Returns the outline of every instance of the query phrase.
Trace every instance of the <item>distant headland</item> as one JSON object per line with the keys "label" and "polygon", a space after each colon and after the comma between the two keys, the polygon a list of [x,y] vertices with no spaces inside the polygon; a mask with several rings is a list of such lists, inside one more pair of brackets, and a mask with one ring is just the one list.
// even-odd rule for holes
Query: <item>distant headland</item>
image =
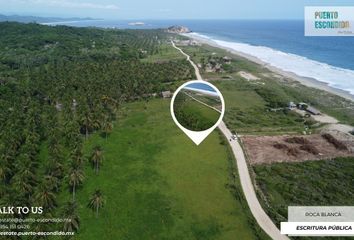
{"label": "distant headland", "polygon": [[172,26],[168,28],[167,27],[167,32],[172,33],[179,33],[177,34],[184,33],[188,33],[193,32],[188,28],[183,26],[179,26],[175,25],[176,26]]}
{"label": "distant headland", "polygon": [[78,21],[86,21],[97,20],[101,20],[103,19],[89,18],[90,17],[83,18],[73,17],[69,18],[49,17],[26,16],[16,15],[6,15],[0,14],[0,22],[10,21],[26,23],[34,23],[32,22],[39,23],[58,22]]}

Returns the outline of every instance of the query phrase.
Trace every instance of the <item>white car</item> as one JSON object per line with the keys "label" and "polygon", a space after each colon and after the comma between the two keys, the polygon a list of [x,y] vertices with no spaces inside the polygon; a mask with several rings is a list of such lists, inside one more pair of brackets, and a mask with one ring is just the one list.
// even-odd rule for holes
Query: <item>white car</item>
{"label": "white car", "polygon": [[230,137],[234,140],[237,140],[237,135],[234,134]]}

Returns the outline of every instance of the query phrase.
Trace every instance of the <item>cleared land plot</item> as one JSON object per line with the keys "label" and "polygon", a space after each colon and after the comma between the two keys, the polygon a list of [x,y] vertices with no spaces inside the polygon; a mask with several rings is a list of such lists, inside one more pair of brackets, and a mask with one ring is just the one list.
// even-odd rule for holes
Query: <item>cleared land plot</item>
{"label": "cleared land plot", "polygon": [[259,80],[260,78],[257,77],[250,73],[244,71],[240,71],[239,74],[239,75],[249,81],[255,80]]}
{"label": "cleared land plot", "polygon": [[[278,162],[300,162],[310,160],[314,160],[329,159],[339,157],[354,156],[354,154],[348,150],[340,150],[338,149],[319,134],[313,134],[315,135],[301,136],[243,136],[242,139],[243,143],[251,164],[273,163]],[[300,141],[296,143],[288,140],[293,138],[304,139],[303,143]]]}

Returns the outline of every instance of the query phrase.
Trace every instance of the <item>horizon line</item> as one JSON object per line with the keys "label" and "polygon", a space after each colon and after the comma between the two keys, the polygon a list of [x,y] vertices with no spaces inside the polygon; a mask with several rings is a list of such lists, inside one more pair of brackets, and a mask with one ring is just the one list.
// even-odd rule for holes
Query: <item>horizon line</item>
{"label": "horizon line", "polygon": [[272,20],[304,20],[304,18],[251,18],[216,18],[218,17],[212,18],[188,18],[190,17],[182,18],[107,18],[88,16],[58,16],[54,15],[50,16],[38,15],[31,13],[26,14],[28,13],[23,14],[19,13],[4,13],[0,12],[0,16],[1,15],[8,17],[16,16],[21,17],[28,17],[49,18],[60,18],[64,19],[77,18],[92,18],[92,20],[118,20],[122,21],[141,20],[168,20],[172,21],[177,20],[197,20],[201,21],[206,20],[214,20],[218,21],[227,20],[265,20],[263,21]]}

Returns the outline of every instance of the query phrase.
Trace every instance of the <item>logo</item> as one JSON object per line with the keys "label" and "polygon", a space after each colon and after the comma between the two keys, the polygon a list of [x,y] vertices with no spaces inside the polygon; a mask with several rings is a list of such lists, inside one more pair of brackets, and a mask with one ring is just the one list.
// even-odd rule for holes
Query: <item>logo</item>
{"label": "logo", "polygon": [[338,7],[313,6],[309,7],[305,7],[305,36],[354,36],[354,7]]}

